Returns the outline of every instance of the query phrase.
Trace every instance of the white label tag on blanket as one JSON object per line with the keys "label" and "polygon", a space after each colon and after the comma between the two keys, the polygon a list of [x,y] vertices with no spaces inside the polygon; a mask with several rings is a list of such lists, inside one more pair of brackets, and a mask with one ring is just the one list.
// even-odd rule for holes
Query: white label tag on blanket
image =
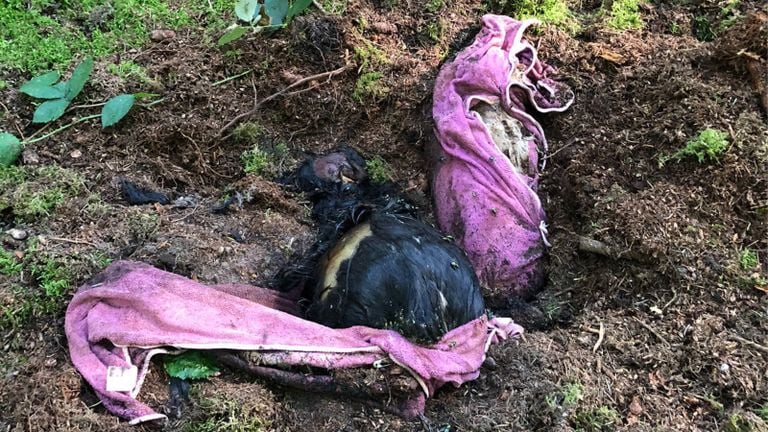
{"label": "white label tag on blanket", "polygon": [[107,368],[106,391],[129,392],[133,390],[136,384],[138,375],[138,370],[136,366],[133,366],[126,368],[115,366],[110,366]]}

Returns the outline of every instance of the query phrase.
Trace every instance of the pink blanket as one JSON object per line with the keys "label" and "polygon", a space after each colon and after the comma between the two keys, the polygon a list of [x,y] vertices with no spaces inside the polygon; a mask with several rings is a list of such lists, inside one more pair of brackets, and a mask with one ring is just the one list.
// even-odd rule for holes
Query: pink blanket
{"label": "pink blanket", "polygon": [[269,290],[246,285],[222,285],[210,286],[136,262],[120,261],[114,263],[78,290],[67,309],[65,327],[72,363],[94,389],[108,410],[134,424],[165,417],[136,399],[153,355],[183,349],[225,349],[261,352],[261,364],[274,367],[304,365],[328,369],[363,367],[389,362],[402,366],[420,383],[422,394],[412,408],[415,414],[423,410],[424,395],[431,396],[436,389],[446,384],[458,385],[476,378],[490,344],[521,333],[523,328],[504,318],[479,318],[449,332],[433,347],[416,346],[395,332],[362,327],[332,329],[297,317],[295,301]]}
{"label": "pink blanket", "polygon": [[546,239],[545,215],[536,192],[538,176],[538,147],[546,148],[546,139],[538,122],[531,116],[531,112],[565,111],[573,101],[573,94],[568,88],[547,78],[553,69],[538,60],[535,48],[523,38],[523,31],[535,21],[518,21],[505,16],[487,15],[483,18],[483,28],[472,45],[460,52],[454,60],[443,67],[435,83],[433,102],[433,119],[441,153],[435,174],[433,189],[438,223],[443,231],[452,235],[466,251],[481,281],[495,294],[506,296],[513,294],[530,294],[541,286],[543,278],[539,264],[545,251]]}

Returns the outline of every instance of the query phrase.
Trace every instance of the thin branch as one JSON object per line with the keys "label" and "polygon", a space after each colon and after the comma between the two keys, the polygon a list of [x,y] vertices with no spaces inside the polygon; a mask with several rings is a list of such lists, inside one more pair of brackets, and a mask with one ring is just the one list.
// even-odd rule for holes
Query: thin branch
{"label": "thin branch", "polygon": [[748,346],[763,352],[768,353],[768,347],[736,335],[729,335],[730,338]]}
{"label": "thin branch", "polygon": [[254,108],[237,116],[222,127],[218,134],[221,138],[225,131],[240,121],[253,115],[264,104],[276,98],[289,93],[293,89],[304,84],[315,80],[324,79],[328,81],[335,76],[344,72],[351,67],[345,65],[337,69],[313,75],[300,79],[279,91],[269,96],[255,104]]}
{"label": "thin branch", "polygon": [[251,69],[246,70],[246,71],[236,75],[222,79],[211,84],[212,87],[218,86],[224,84],[228,82],[246,75],[252,72],[252,69]]}
{"label": "thin branch", "polygon": [[647,324],[638,318],[633,318],[643,327],[650,332],[664,344],[668,346],[672,345],[662,336],[651,327]]}
{"label": "thin branch", "polygon": [[313,5],[323,13],[327,13],[327,12],[321,4],[316,0],[312,0]]}
{"label": "thin branch", "polygon": [[67,111],[84,108],[89,108],[98,107],[106,105],[107,102],[101,102],[99,103],[77,105],[69,107]]}
{"label": "thin branch", "polygon": [[593,353],[596,353],[599,348],[601,345],[604,339],[605,333],[605,329],[604,325],[601,321],[600,324],[598,335],[598,339],[593,348]]}
{"label": "thin branch", "polygon": [[139,105],[146,109],[149,109],[155,105],[159,104],[165,101],[165,98],[161,98],[161,99],[156,100],[146,104],[143,104]]}
{"label": "thin branch", "polygon": [[29,140],[24,141],[24,144],[29,144],[41,141],[48,138],[53,135],[57,133],[67,129],[73,126],[82,122],[100,117],[100,114],[93,114],[95,115],[90,115],[76,120],[68,124],[58,128],[49,133],[35,139]]}
{"label": "thin branch", "polygon": [[70,239],[57,237],[46,237],[46,239],[56,241],[74,244],[80,244],[87,245],[91,246],[95,248],[99,247],[93,243],[87,241]]}

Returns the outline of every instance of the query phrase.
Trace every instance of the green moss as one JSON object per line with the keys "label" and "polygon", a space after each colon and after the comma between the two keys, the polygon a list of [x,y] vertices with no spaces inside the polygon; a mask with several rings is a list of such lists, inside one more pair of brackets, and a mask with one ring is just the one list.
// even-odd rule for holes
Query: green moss
{"label": "green moss", "polygon": [[748,248],[741,251],[739,258],[739,263],[741,268],[745,270],[752,270],[757,268],[759,264],[759,261],[757,252]]}
{"label": "green moss", "polygon": [[615,425],[620,419],[619,413],[613,409],[605,406],[601,406],[593,409],[584,410],[576,412],[572,419],[572,424],[577,431],[590,432],[594,432],[611,431],[615,429]]}
{"label": "green moss", "polygon": [[432,21],[426,25],[425,29],[425,33],[428,38],[437,43],[439,43],[443,36],[443,27],[441,21]]}
{"label": "green moss", "polygon": [[155,213],[141,212],[128,215],[128,227],[133,238],[141,242],[146,241],[152,238],[160,225],[160,221],[159,216]]}
{"label": "green moss", "polygon": [[244,152],[241,157],[244,165],[244,171],[247,173],[251,173],[264,174],[271,164],[271,160],[268,154],[260,149],[256,144],[251,149]]}
{"label": "green moss", "polygon": [[28,221],[51,215],[54,209],[68,199],[76,195],[82,190],[83,180],[76,172],[56,166],[47,166],[36,168],[28,168],[12,167],[0,168],[0,210],[11,208],[18,219]]}
{"label": "green moss", "polygon": [[323,0],[320,2],[324,10],[328,13],[335,15],[341,15],[345,13],[348,5],[348,0]]}
{"label": "green moss", "polygon": [[607,25],[612,28],[619,30],[635,29],[639,29],[643,27],[643,21],[639,12],[639,7],[643,0],[613,0],[608,15]]}
{"label": "green moss", "polygon": [[488,6],[491,11],[508,15],[521,19],[535,18],[545,24],[553,25],[569,33],[575,33],[580,27],[572,12],[569,8],[565,0],[488,0]]}
{"label": "green moss", "polygon": [[432,13],[436,13],[437,12],[444,7],[444,0],[428,0],[425,6],[425,8],[428,12]]}
{"label": "green moss", "polygon": [[563,397],[563,404],[566,406],[572,406],[576,404],[583,399],[583,386],[579,383],[568,383],[563,389],[562,393]]}
{"label": "green moss", "polygon": [[389,89],[381,82],[382,74],[379,72],[368,72],[359,76],[354,89],[352,96],[354,99],[361,103],[371,100],[375,102],[379,101],[385,98],[389,92]]}
{"label": "green moss", "polygon": [[38,281],[38,283],[48,297],[58,298],[66,294],[71,286],[71,276],[64,265],[56,260],[51,258],[44,258],[42,261],[31,266],[31,273]]}
{"label": "green moss", "polygon": [[693,30],[694,34],[698,40],[708,42],[714,40],[717,36],[714,30],[710,21],[707,17],[703,16],[699,16],[694,18],[693,23]]}
{"label": "green moss", "polygon": [[33,74],[48,69],[62,69],[67,67],[75,57],[90,55],[99,57],[142,45],[148,41],[150,30],[156,27],[168,27],[175,28],[190,24],[191,20],[183,8],[172,10],[164,0],[125,0],[110,2],[99,0],[88,0],[59,2],[59,8],[53,9],[50,2],[18,0],[6,0],[0,4],[0,69],[12,69]]}
{"label": "green moss", "polygon": [[13,286],[10,291],[11,295],[10,302],[2,305],[2,312],[0,315],[0,330],[8,330],[29,325],[29,321],[38,316],[56,314],[60,313],[64,306],[60,299],[46,296],[20,286]]}
{"label": "green moss", "polygon": [[20,274],[22,270],[22,264],[13,253],[4,249],[0,248],[0,274],[8,276],[16,276]]}
{"label": "green moss", "polygon": [[729,143],[727,139],[728,135],[726,132],[709,128],[699,132],[698,136],[688,141],[685,146],[672,155],[672,158],[679,160],[687,156],[694,156],[700,164],[709,161],[717,161],[719,157],[727,150]]}
{"label": "green moss", "polygon": [[354,54],[355,62],[358,64],[361,71],[368,72],[372,71],[378,67],[388,64],[389,60],[385,54],[371,42],[367,40],[363,40],[363,46],[356,46],[354,49]]}
{"label": "green moss", "polygon": [[263,137],[264,133],[262,126],[256,122],[245,122],[238,125],[234,131],[233,136],[236,141],[246,143],[253,144],[258,142]]}
{"label": "green moss", "polygon": [[762,420],[768,422],[768,402],[765,403],[765,404],[760,407],[756,410],[755,409],[755,414],[759,416]]}
{"label": "green moss", "polygon": [[261,412],[263,408],[257,401],[239,400],[223,397],[210,397],[206,395],[194,394],[197,406],[207,417],[204,421],[186,424],[183,428],[183,432],[258,432],[270,429],[271,421],[263,417]]}
{"label": "green moss", "polygon": [[378,184],[384,183],[392,180],[392,168],[386,161],[379,156],[376,156],[366,162],[366,170],[371,181]]}

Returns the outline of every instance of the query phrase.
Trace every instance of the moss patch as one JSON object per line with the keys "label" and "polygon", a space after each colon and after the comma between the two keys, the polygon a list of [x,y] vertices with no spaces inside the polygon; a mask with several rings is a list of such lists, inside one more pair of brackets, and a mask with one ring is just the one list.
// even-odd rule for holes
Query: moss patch
{"label": "moss patch", "polygon": [[48,69],[64,69],[77,56],[89,55],[100,57],[143,45],[148,39],[152,29],[160,27],[176,28],[191,23],[190,16],[181,8],[175,11],[163,0],[122,0],[118,2],[108,2],[101,0],[88,0],[61,2],[54,2],[50,0],[6,0],[0,4],[0,69],[11,69],[32,73]]}
{"label": "moss patch", "polygon": [[76,195],[82,190],[83,180],[76,172],[56,166],[44,166],[46,167],[28,168],[12,167],[0,168],[0,210],[10,209],[16,215],[17,219],[29,221],[42,217],[49,216],[56,207],[68,199]]}

